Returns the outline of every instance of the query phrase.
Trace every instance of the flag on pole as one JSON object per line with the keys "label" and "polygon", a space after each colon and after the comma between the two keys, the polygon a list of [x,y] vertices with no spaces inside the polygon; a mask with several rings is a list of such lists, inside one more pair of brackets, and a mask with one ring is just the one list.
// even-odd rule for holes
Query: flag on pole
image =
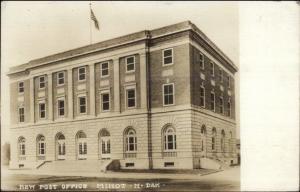
{"label": "flag on pole", "polygon": [[99,24],[97,19],[95,15],[94,14],[93,10],[91,9],[90,8],[91,14],[91,18],[94,22],[94,24],[97,30],[98,29],[99,31]]}

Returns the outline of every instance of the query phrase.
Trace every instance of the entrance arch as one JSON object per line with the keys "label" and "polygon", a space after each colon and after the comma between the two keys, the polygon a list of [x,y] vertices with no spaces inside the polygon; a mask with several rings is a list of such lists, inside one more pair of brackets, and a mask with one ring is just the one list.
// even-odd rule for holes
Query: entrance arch
{"label": "entrance arch", "polygon": [[101,129],[99,133],[99,150],[100,158],[103,159],[110,159],[111,157],[111,150],[110,133],[105,129]]}
{"label": "entrance arch", "polygon": [[56,136],[56,159],[59,160],[65,160],[66,150],[65,137],[62,133],[58,133]]}
{"label": "entrance arch", "polygon": [[77,157],[80,161],[81,160],[87,159],[87,138],[86,134],[83,131],[79,131],[76,135]]}

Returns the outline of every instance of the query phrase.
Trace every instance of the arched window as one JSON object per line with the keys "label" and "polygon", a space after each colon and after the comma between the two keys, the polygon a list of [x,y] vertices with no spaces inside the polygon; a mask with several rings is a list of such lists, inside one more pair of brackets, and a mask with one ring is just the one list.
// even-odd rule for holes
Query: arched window
{"label": "arched window", "polygon": [[137,139],[135,130],[131,128],[129,128],[125,133],[125,143],[126,141],[125,145],[126,145],[125,151],[128,152],[136,152],[137,150]]}
{"label": "arched window", "polygon": [[57,158],[59,160],[64,160],[65,158],[66,150],[65,141],[65,137],[62,133],[58,133],[56,137]]}
{"label": "arched window", "polygon": [[176,145],[176,133],[173,127],[169,126],[164,129],[164,149],[165,151],[169,151],[176,150],[177,146]]}
{"label": "arched window", "polygon": [[86,159],[87,151],[87,137],[85,133],[81,131],[79,131],[76,136],[77,146],[78,150],[77,151],[78,159]]}
{"label": "arched window", "polygon": [[224,152],[225,152],[225,132],[223,129],[221,132],[221,151]]}
{"label": "arched window", "polygon": [[20,136],[22,137],[19,137],[18,142],[19,149],[18,152],[19,156],[25,156],[26,152],[25,154],[25,141],[26,141],[24,137]]}
{"label": "arched window", "polygon": [[206,143],[206,129],[205,125],[202,125],[201,130],[201,151],[205,151],[204,150]]}
{"label": "arched window", "polygon": [[212,151],[215,151],[216,150],[215,143],[216,135],[217,133],[216,130],[215,126],[212,130]]}
{"label": "arched window", "polygon": [[102,129],[99,134],[99,141],[100,157],[103,158],[110,158],[111,149],[110,140],[110,134],[106,129]]}
{"label": "arched window", "polygon": [[230,152],[233,152],[232,142],[233,134],[232,136],[232,131],[230,131],[229,145],[229,148]]}
{"label": "arched window", "polygon": [[46,152],[46,148],[45,137],[43,135],[39,135],[37,138],[37,150],[38,148],[37,152],[38,156],[45,156]]}

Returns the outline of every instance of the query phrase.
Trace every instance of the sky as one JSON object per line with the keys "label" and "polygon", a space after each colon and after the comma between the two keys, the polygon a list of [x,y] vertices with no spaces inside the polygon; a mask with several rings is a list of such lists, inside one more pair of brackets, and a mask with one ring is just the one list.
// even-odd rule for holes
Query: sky
{"label": "sky", "polygon": [[[10,67],[22,64],[34,59],[65,51],[90,44],[90,15],[89,2],[69,2],[71,1],[57,2],[2,2],[1,9],[1,91],[2,143],[6,141],[8,132],[9,120],[8,112],[9,108],[8,79],[5,74]],[[143,30],[149,30],[169,25],[188,20],[192,22],[210,38],[238,67],[239,65],[239,14],[237,2],[124,2],[108,2],[92,2],[92,9],[99,22],[100,28],[98,32],[93,26],[92,31],[92,42],[94,43]],[[239,122],[239,94],[236,90],[237,116],[237,122]],[[237,72],[236,79],[236,87],[239,88],[239,75]],[[239,126],[237,126],[237,137],[239,137]]]}

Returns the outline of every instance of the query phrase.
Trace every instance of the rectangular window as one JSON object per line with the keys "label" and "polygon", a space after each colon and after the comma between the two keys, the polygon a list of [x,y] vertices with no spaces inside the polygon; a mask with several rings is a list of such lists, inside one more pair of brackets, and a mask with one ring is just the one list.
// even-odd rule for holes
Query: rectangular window
{"label": "rectangular window", "polygon": [[40,119],[44,119],[46,116],[46,107],[45,103],[39,103],[39,115]]}
{"label": "rectangular window", "polygon": [[212,137],[212,150],[215,150],[215,139],[216,138]]}
{"label": "rectangular window", "polygon": [[39,155],[45,155],[45,143],[41,142],[39,144]]}
{"label": "rectangular window", "polygon": [[230,80],[230,76],[228,74],[227,79],[227,85],[229,89],[231,84]]}
{"label": "rectangular window", "polygon": [[210,72],[211,76],[214,76],[215,71],[214,67],[214,63],[212,62],[210,62]]}
{"label": "rectangular window", "polygon": [[102,111],[109,111],[110,107],[110,102],[109,93],[105,93],[101,94],[102,107]]}
{"label": "rectangular window", "polygon": [[86,113],[86,97],[84,96],[80,97],[79,98],[79,113],[82,114]]}
{"label": "rectangular window", "polygon": [[227,105],[227,114],[230,118],[231,116],[231,102],[229,98]]}
{"label": "rectangular window", "polygon": [[215,111],[215,93],[213,92],[211,92],[211,100],[210,98],[211,106],[211,110],[214,111]]}
{"label": "rectangular window", "polygon": [[105,77],[109,76],[109,63],[107,62],[103,63],[101,63],[100,67],[101,65],[101,77]]}
{"label": "rectangular window", "polygon": [[201,84],[200,91],[200,105],[201,107],[205,107],[205,87],[202,85]]}
{"label": "rectangular window", "polygon": [[134,167],[134,163],[127,163],[126,162],[125,167]]}
{"label": "rectangular window", "polygon": [[23,93],[24,91],[24,82],[19,82],[18,87],[18,91],[19,93]]}
{"label": "rectangular window", "polygon": [[172,48],[170,49],[163,50],[163,65],[172,65],[173,63],[173,50]]}
{"label": "rectangular window", "polygon": [[220,107],[219,105],[220,109],[220,113],[223,114],[224,110],[223,98],[221,96],[219,99],[219,103]]}
{"label": "rectangular window", "polygon": [[57,75],[57,85],[63,85],[65,81],[65,76],[64,78],[65,74],[64,72],[58,72]]}
{"label": "rectangular window", "polygon": [[45,76],[41,76],[40,78],[39,76],[39,88],[41,89],[45,88]]}
{"label": "rectangular window", "polygon": [[24,107],[20,107],[19,110],[19,122],[24,122],[25,120],[24,111]]}
{"label": "rectangular window", "polygon": [[86,80],[86,67],[82,67],[78,69],[78,79],[79,81],[83,81]]}
{"label": "rectangular window", "polygon": [[199,55],[200,68],[204,70],[204,56],[201,52]]}
{"label": "rectangular window", "polygon": [[65,109],[65,104],[64,99],[59,99],[58,102],[58,116],[61,117],[65,115],[65,110],[64,107]]}
{"label": "rectangular window", "polygon": [[223,70],[221,69],[220,68],[219,73],[220,82],[223,82]]}
{"label": "rectangular window", "polygon": [[174,167],[174,162],[164,162],[164,167]]}
{"label": "rectangular window", "polygon": [[130,108],[135,107],[136,105],[135,90],[136,89],[128,89],[126,90],[127,100],[127,107]]}
{"label": "rectangular window", "polygon": [[174,104],[174,91],[175,93],[174,87],[174,83],[170,83],[172,84],[164,84],[163,87],[163,103],[166,107],[166,105],[170,105]]}
{"label": "rectangular window", "polygon": [[126,72],[134,72],[135,70],[135,57],[133,56],[129,57],[127,57],[126,60]]}
{"label": "rectangular window", "polygon": [[21,144],[20,145],[20,155],[25,155],[25,144],[23,143]]}

